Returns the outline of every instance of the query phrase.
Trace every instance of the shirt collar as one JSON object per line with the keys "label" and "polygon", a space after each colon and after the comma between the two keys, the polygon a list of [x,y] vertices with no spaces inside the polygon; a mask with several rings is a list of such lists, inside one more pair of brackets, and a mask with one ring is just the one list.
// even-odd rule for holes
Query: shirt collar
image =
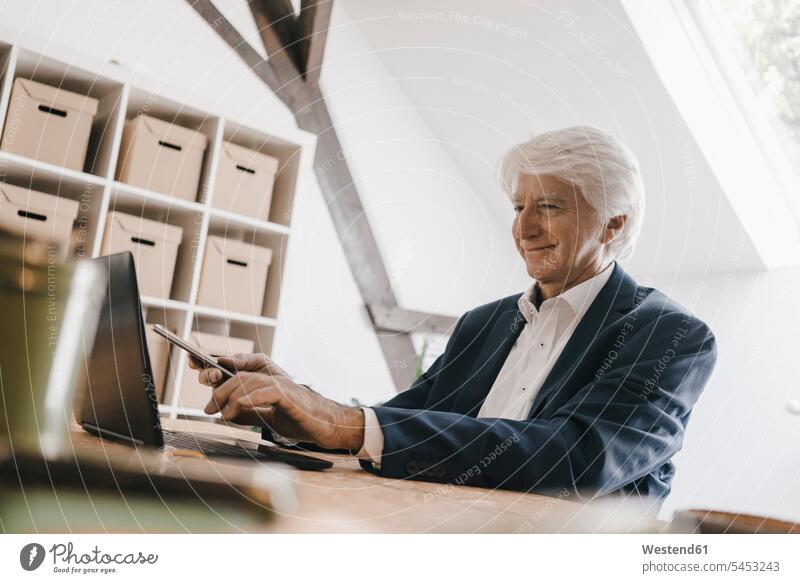
{"label": "shirt collar", "polygon": [[[591,278],[569,289],[555,297],[543,302],[540,308],[551,303],[563,302],[570,307],[576,316],[580,320],[589,308],[600,291],[605,285],[613,272],[615,261],[611,261],[603,270]],[[537,284],[535,280],[521,296],[518,301],[518,307],[528,323],[532,321],[534,315],[538,316],[539,310],[537,310],[531,299]]]}

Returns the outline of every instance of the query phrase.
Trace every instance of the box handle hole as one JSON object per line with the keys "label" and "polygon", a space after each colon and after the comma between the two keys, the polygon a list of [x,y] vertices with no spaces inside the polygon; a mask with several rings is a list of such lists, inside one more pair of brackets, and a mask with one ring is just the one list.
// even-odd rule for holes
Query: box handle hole
{"label": "box handle hole", "polygon": [[150,240],[144,239],[137,237],[131,237],[131,241],[135,243],[141,244],[153,247],[155,246],[155,242]]}
{"label": "box handle hole", "polygon": [[60,117],[67,118],[67,111],[54,108],[43,105],[38,105],[38,109],[43,112]]}
{"label": "box handle hole", "polygon": [[158,140],[160,141],[158,142],[160,146],[178,151],[182,151],[182,147],[179,145],[173,144],[162,140]]}
{"label": "box handle hole", "polygon": [[248,263],[232,259],[227,259],[227,263],[238,266],[243,267],[247,267]]}
{"label": "box handle hole", "polygon": [[48,216],[40,214],[22,210],[18,210],[17,213],[20,217],[41,221],[46,221]]}
{"label": "box handle hole", "polygon": [[236,168],[241,171],[251,174],[256,174],[256,170],[241,165],[237,165]]}

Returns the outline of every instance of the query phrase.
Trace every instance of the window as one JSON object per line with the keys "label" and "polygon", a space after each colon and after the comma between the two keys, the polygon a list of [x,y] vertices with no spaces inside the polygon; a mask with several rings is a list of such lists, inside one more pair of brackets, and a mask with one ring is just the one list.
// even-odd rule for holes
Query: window
{"label": "window", "polygon": [[800,36],[795,33],[800,27],[800,0],[621,0],[626,11],[667,91],[737,216],[767,268],[800,265],[800,159],[798,155],[799,72]]}
{"label": "window", "polygon": [[[720,68],[744,110],[752,129],[775,164],[781,163],[774,156],[782,156],[800,177],[800,0],[688,0],[687,3]],[[776,143],[779,151],[774,151]]]}

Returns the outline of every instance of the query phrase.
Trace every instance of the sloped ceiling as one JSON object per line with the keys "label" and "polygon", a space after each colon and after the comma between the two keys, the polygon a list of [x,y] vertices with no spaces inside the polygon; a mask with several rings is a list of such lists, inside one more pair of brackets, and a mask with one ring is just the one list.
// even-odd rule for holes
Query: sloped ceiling
{"label": "sloped ceiling", "polygon": [[639,156],[647,193],[647,214],[636,255],[627,264],[637,274],[705,273],[763,268],[760,258],[662,84],[618,1],[600,3],[572,0],[557,3],[510,1],[488,3],[475,0],[405,0],[401,3],[371,0],[340,0],[337,9],[347,13],[392,74],[477,192],[485,193],[487,207],[503,221],[511,221],[511,209],[498,193],[494,170],[500,157],[509,147],[539,131],[580,124],[594,125],[622,137]]}

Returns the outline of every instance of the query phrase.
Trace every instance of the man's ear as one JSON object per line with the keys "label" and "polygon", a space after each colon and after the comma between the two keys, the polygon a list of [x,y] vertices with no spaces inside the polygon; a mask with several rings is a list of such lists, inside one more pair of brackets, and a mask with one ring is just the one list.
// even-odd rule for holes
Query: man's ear
{"label": "man's ear", "polygon": [[621,233],[627,221],[627,215],[619,215],[610,218],[605,227],[603,234],[603,243],[608,244],[615,240]]}

